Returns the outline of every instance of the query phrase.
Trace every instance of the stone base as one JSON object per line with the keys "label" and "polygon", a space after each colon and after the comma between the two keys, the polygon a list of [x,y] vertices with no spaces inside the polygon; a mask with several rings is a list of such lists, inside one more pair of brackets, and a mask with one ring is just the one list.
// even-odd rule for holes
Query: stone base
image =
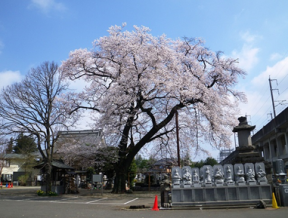
{"label": "stone base", "polygon": [[219,184],[215,184],[216,187],[223,187],[223,183],[220,184],[219,182]]}
{"label": "stone base", "polygon": [[252,181],[254,182],[247,182],[247,185],[252,186],[257,185],[256,181]]}
{"label": "stone base", "polygon": [[258,182],[259,185],[265,185],[269,183],[262,181],[264,182]]}
{"label": "stone base", "polygon": [[246,186],[246,183],[244,182],[239,182],[241,183],[235,183],[239,186]]}
{"label": "stone base", "polygon": [[180,188],[180,185],[173,185],[173,188]]}
{"label": "stone base", "polygon": [[191,188],[191,184],[187,185],[189,184],[185,184],[184,187],[185,188]]}
{"label": "stone base", "polygon": [[204,187],[212,187],[212,183],[204,183]]}
{"label": "stone base", "polygon": [[235,186],[235,183],[233,182],[228,182],[230,183],[225,183],[227,187],[228,186]]}
{"label": "stone base", "polygon": [[228,205],[232,203],[238,204],[246,202],[247,203],[251,202],[251,205],[255,206],[255,204],[261,200],[265,201],[267,203],[272,203],[272,195],[271,186],[268,184],[265,185],[247,186],[238,186],[230,187],[226,186],[220,187],[207,187],[184,189],[185,188],[175,189],[173,188],[171,191],[172,203],[172,207],[177,206],[183,206],[207,205],[219,204]]}
{"label": "stone base", "polygon": [[201,187],[201,183],[194,183],[192,186],[196,188],[197,188]]}

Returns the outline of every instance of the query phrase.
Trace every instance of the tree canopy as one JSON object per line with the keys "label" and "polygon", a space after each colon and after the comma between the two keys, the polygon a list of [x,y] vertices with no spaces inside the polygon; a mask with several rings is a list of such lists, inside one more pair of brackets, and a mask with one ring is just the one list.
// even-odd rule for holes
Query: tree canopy
{"label": "tree canopy", "polygon": [[169,146],[174,138],[175,130],[174,115],[179,110],[179,121],[182,137],[186,144],[197,150],[206,150],[198,140],[199,138],[215,147],[229,146],[230,142],[231,129],[237,124],[235,115],[238,101],[246,100],[244,94],[234,89],[239,76],[246,74],[237,65],[237,59],[221,56],[221,52],[213,52],[206,48],[202,40],[188,38],[173,40],[168,38],[164,35],[157,37],[151,35],[149,28],[134,26],[134,31],[124,31],[124,26],[110,26],[109,34],[94,41],[94,46],[93,50],[78,49],[70,53],[69,59],[62,63],[61,70],[65,76],[73,80],[84,79],[89,85],[80,93],[74,96],[72,113],[81,109],[89,109],[100,114],[95,117],[95,124],[104,129],[105,135],[115,139],[110,142],[119,148],[119,154],[118,167],[115,181],[114,192],[125,191],[125,176],[134,157],[144,146],[152,142],[154,146],[163,145]]}
{"label": "tree canopy", "polygon": [[37,151],[37,146],[33,137],[26,135],[25,135],[22,133],[20,133],[16,139],[16,145],[14,147],[14,152],[20,154],[28,154]]}

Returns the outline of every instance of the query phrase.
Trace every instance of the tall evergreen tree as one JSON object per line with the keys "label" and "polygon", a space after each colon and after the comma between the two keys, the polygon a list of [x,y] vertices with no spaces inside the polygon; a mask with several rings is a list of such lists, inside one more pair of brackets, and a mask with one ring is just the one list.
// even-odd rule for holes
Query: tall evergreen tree
{"label": "tall evergreen tree", "polygon": [[14,139],[11,137],[7,145],[6,150],[6,154],[9,154],[13,152]]}
{"label": "tall evergreen tree", "polygon": [[17,138],[16,140],[16,144],[14,148],[15,153],[22,154],[28,154],[37,151],[37,146],[35,142],[33,137],[25,135],[22,133],[20,133]]}

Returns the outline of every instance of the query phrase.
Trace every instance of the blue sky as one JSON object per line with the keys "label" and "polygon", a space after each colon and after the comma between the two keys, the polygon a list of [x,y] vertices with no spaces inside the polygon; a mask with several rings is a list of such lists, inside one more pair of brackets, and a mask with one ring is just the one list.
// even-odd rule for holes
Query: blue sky
{"label": "blue sky", "polygon": [[[104,35],[108,35],[107,30],[111,25],[120,25],[124,22],[128,23],[126,29],[132,30],[134,25],[150,27],[152,35],[158,36],[164,34],[173,39],[184,37],[199,37],[205,40],[207,47],[214,51],[223,51],[225,55],[239,58],[239,64],[247,73],[246,79],[241,78],[237,88],[245,92],[248,99],[248,104],[241,104],[241,115],[248,115],[248,121],[259,129],[268,122],[272,111],[272,107],[268,80],[270,75],[271,79],[278,79],[272,81],[273,89],[278,89],[280,94],[275,90],[274,95],[275,101],[285,100],[288,104],[288,15],[287,11],[288,1],[284,0],[269,1],[265,0],[236,0],[232,1],[226,0],[208,0],[204,1],[186,0],[81,0],[1,0],[0,5],[0,88],[19,80],[28,72],[31,67],[35,67],[45,61],[55,61],[60,64],[67,59],[70,51],[80,48],[92,48],[92,41]],[[276,103],[276,113],[278,114],[288,105]]]}

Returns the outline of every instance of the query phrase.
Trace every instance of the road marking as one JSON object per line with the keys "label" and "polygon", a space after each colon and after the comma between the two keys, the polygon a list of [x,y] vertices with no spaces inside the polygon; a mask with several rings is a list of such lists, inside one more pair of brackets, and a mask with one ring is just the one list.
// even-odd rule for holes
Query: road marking
{"label": "road marking", "polygon": [[[68,204],[85,204],[104,205],[126,205],[140,198],[136,198],[132,200],[128,201],[124,203],[118,202],[100,202],[98,201],[110,199],[106,198],[104,198],[91,201],[87,202],[82,202],[76,201],[78,202],[73,201],[69,201],[69,198],[65,199],[53,200],[44,200],[44,199],[40,201],[40,200],[33,199],[29,198],[31,199],[14,200],[10,199],[0,199],[0,201],[17,201],[19,202],[26,201],[38,203],[51,203]],[[74,197],[77,198],[79,197]]]}
{"label": "road marking", "polygon": [[85,203],[87,204],[91,203],[96,202],[107,199],[108,198],[102,198],[104,199],[99,199],[92,201],[91,201]]}
{"label": "road marking", "polygon": [[135,199],[129,201],[123,204],[125,205],[134,201],[138,199],[139,198],[135,198]]}

